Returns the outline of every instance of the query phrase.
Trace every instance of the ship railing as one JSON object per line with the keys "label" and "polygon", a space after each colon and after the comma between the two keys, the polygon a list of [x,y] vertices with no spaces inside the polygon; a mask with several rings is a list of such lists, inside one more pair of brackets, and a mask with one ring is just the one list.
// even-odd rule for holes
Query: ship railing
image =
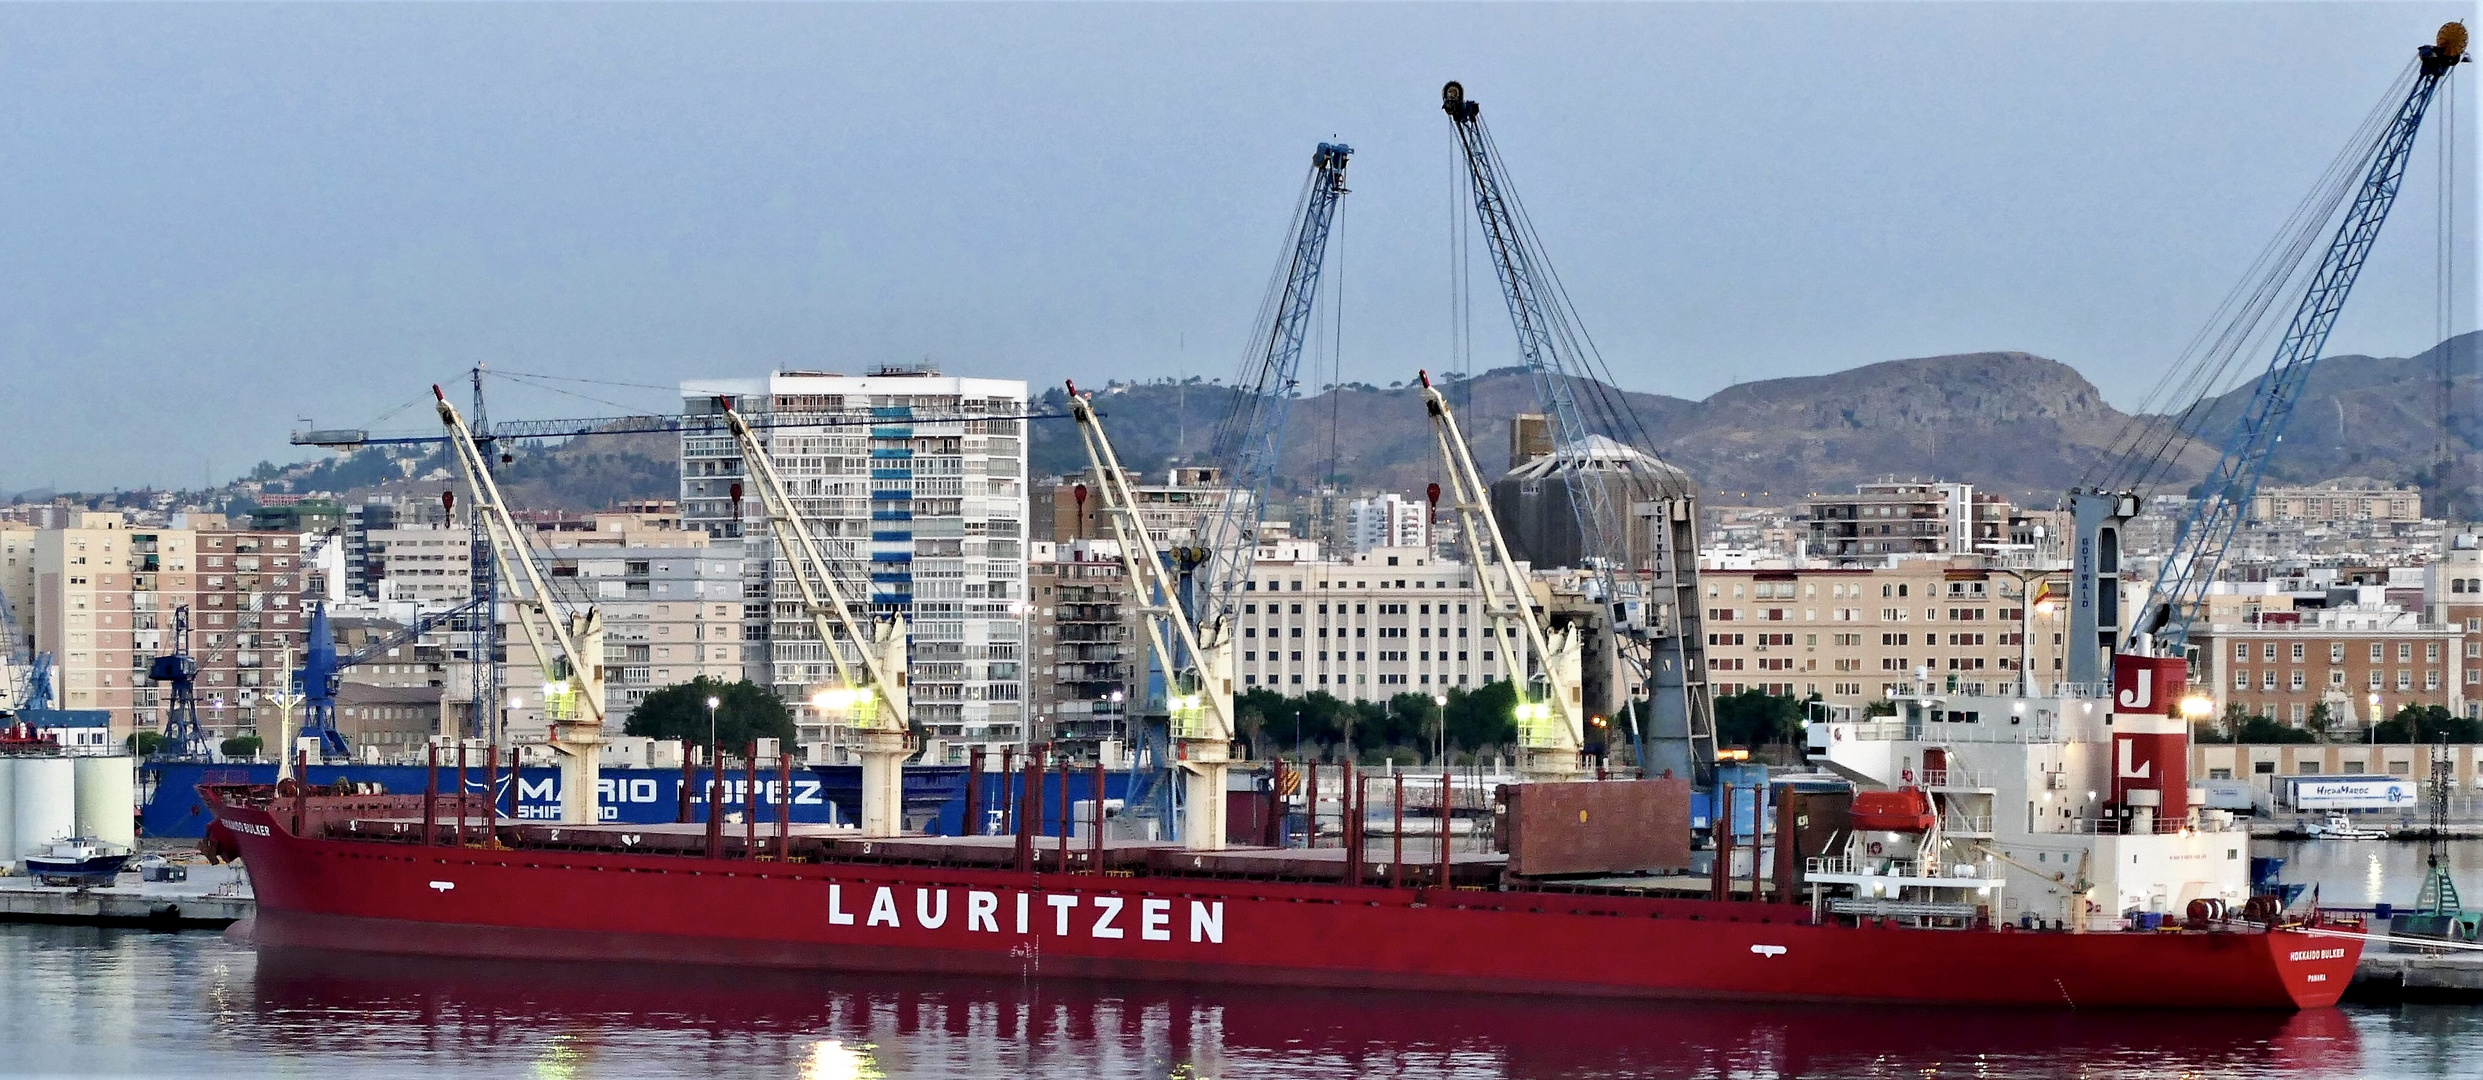
{"label": "ship railing", "polygon": [[1971,904],[1868,898],[1840,898],[1829,901],[1829,909],[1836,914],[1866,917],[1883,917],[1972,920],[1978,916],[1977,907]]}

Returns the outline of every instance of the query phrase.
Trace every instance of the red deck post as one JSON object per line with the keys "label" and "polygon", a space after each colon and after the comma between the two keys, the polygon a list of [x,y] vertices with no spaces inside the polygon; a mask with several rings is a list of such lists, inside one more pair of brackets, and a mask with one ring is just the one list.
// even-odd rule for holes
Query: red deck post
{"label": "red deck post", "polygon": [[456,843],[461,848],[467,845],[466,831],[468,815],[467,744],[461,737],[458,748],[457,763],[457,785],[456,808],[457,812]]}
{"label": "red deck post", "polygon": [[1099,757],[1091,771],[1091,801],[1093,812],[1090,828],[1090,873],[1101,874],[1105,871],[1105,847],[1103,831],[1106,771]]}
{"label": "red deck post", "polygon": [[304,834],[306,799],[309,783],[307,759],[306,752],[296,750],[296,781],[295,797],[293,803],[293,815],[292,832],[298,837]]}
{"label": "red deck post", "polygon": [[971,836],[977,833],[980,814],[980,798],[983,779],[984,749],[979,744],[969,748],[968,763],[959,836]]}
{"label": "red deck post", "polygon": [[689,823],[693,821],[692,812],[692,801],[695,782],[694,761],[690,744],[684,739],[682,770],[678,792],[677,823]]}
{"label": "red deck post", "polygon": [[721,858],[722,838],[721,790],[723,777],[720,752],[710,762],[706,790],[705,855],[711,860]]}
{"label": "red deck post", "polygon": [[1798,875],[1801,864],[1798,831],[1792,790],[1789,786],[1776,802],[1776,835],[1775,898],[1779,904],[1800,904]]}
{"label": "red deck post", "polygon": [[1305,786],[1305,812],[1306,825],[1304,841],[1305,849],[1317,848],[1318,844],[1317,834],[1318,802],[1318,779],[1320,767],[1315,761],[1307,762],[1307,774]]}
{"label": "red deck post", "polygon": [[758,857],[757,835],[756,829],[758,789],[756,785],[756,745],[754,741],[747,745],[746,749],[742,803],[745,827],[743,858],[754,859]]}
{"label": "red deck post", "polygon": [[778,759],[778,776],[775,792],[775,804],[777,833],[776,852],[777,861],[789,861],[790,808],[793,801],[790,756],[784,752],[780,744]]}
{"label": "red deck post", "polygon": [[434,743],[427,746],[426,799],[424,805],[422,842],[424,846],[436,846],[436,825],[438,796],[439,764],[438,746]]}

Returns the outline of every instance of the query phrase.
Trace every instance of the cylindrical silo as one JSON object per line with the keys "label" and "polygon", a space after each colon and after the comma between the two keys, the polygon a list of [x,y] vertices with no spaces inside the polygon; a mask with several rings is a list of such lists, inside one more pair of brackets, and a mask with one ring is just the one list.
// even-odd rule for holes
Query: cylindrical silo
{"label": "cylindrical silo", "polygon": [[133,847],[135,838],[135,757],[117,756],[74,757],[75,801],[75,835],[98,839],[113,845]]}
{"label": "cylindrical silo", "polygon": [[18,857],[47,851],[51,842],[75,836],[75,769],[69,757],[25,757],[16,759],[14,791],[14,831]]}
{"label": "cylindrical silo", "polygon": [[15,835],[14,785],[17,757],[0,757],[0,867],[11,873],[16,872],[19,855]]}

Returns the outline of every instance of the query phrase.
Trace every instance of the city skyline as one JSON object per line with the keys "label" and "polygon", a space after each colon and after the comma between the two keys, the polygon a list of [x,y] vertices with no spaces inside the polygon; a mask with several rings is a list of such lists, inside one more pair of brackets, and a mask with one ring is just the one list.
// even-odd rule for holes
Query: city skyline
{"label": "city skyline", "polygon": [[[0,272],[21,299],[0,337],[19,382],[0,441],[0,489],[192,486],[291,455],[283,436],[300,416],[339,426],[373,423],[473,363],[620,383],[579,396],[506,394],[507,416],[589,415],[661,403],[661,388],[710,372],[930,361],[953,374],[1085,378],[1230,375],[1311,144],[1334,136],[1358,147],[1338,250],[1343,348],[1314,343],[1309,378],[1386,382],[1465,361],[1450,352],[1453,140],[1436,110],[1439,82],[1460,77],[1494,122],[1551,252],[1624,385],[1695,399],[1734,381],[1821,373],[1897,357],[2014,348],[2069,362],[2125,407],[2188,337],[2438,19],[2471,5],[2135,8],[2067,5],[1478,8],[1453,21],[1389,8],[852,8],[529,11],[522,9],[7,10],[13,201],[32,210]],[[2435,339],[2433,139],[2424,142],[2403,205],[2329,351],[2410,356]],[[1472,370],[1515,362],[1486,266],[1474,268]]]}

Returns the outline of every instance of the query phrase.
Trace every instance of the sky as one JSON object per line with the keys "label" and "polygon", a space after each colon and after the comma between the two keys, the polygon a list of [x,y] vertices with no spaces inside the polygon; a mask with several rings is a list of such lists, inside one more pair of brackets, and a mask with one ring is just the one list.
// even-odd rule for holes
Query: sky
{"label": "sky", "polygon": [[[1618,381],[1630,388],[1699,398],[1731,384],[1960,351],[2023,350],[2071,363],[2125,408],[2147,392],[2441,21],[2482,25],[2475,3],[1337,5],[0,5],[0,491],[196,485],[308,453],[285,442],[296,426],[428,429],[421,399],[474,366],[600,382],[493,381],[495,418],[596,416],[675,407],[681,380],[903,362],[1050,385],[1236,372],[1317,142],[1355,147],[1307,381],[1389,382],[1456,365],[1451,340],[1470,318],[1475,371],[1517,361],[1481,252],[1462,317],[1449,256],[1472,211],[1456,201],[1457,149],[1438,91],[1452,77],[1482,106],[1547,251]],[[2397,208],[2328,351],[2408,356],[2436,341],[2440,147],[2447,113],[2436,108]],[[2477,66],[2467,66],[2456,92],[2459,331],[2473,328]]]}

